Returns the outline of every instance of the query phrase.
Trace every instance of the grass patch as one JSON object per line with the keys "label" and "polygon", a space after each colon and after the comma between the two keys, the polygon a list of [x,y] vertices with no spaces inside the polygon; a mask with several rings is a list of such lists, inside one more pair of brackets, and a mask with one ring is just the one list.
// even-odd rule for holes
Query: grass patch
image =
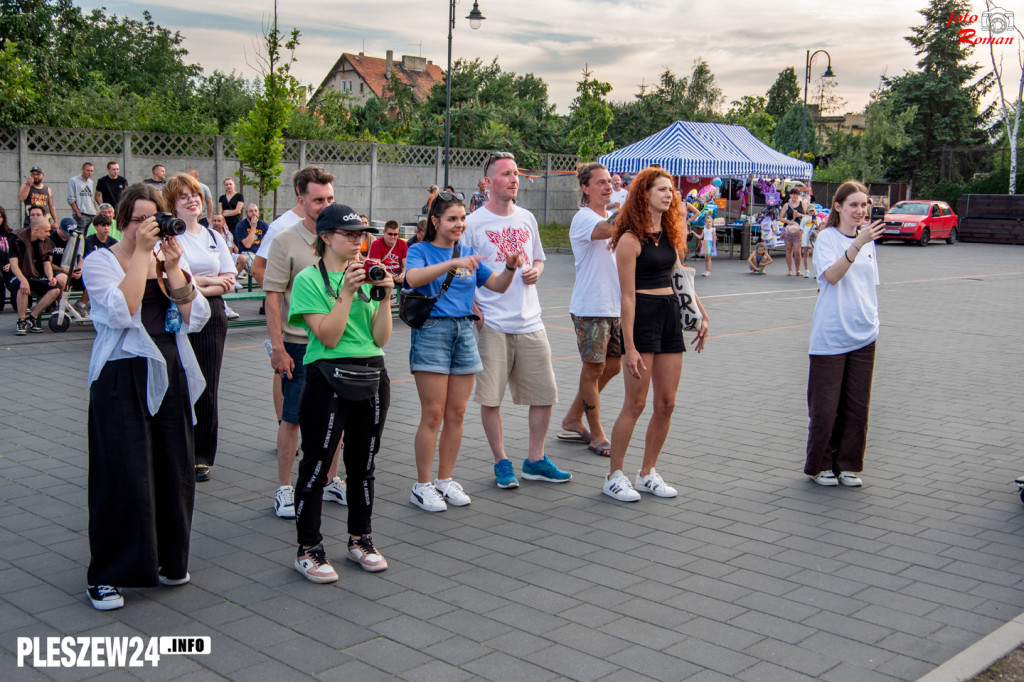
{"label": "grass patch", "polygon": [[567,249],[571,248],[569,236],[569,227],[553,221],[539,225],[539,232],[542,245],[546,248],[551,248],[558,247]]}

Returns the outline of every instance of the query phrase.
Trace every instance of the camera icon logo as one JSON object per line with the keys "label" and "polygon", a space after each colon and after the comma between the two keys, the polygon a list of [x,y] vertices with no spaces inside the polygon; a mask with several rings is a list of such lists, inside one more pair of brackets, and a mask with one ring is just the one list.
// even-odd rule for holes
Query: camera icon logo
{"label": "camera icon logo", "polygon": [[1013,12],[1000,7],[994,7],[989,11],[981,13],[980,18],[980,26],[981,30],[989,30],[993,33],[1002,33],[1014,28],[1014,16]]}

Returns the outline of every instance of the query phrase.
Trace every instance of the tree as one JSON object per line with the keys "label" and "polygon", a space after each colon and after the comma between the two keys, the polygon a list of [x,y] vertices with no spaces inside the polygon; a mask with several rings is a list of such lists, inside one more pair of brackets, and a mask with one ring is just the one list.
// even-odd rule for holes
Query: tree
{"label": "tree", "polygon": [[765,110],[768,102],[765,97],[747,95],[738,100],[734,100],[730,109],[725,115],[723,121],[730,124],[740,125],[744,127],[762,142],[770,145],[772,141],[772,134],[776,126],[776,122]]}
{"label": "tree", "polygon": [[605,136],[613,117],[612,111],[603,98],[612,88],[610,84],[591,78],[592,72],[585,66],[582,71],[583,79],[577,83],[577,95],[570,107],[567,141],[574,148],[581,161],[590,162],[613,149],[613,143],[605,141]]}
{"label": "tree", "polygon": [[776,80],[766,93],[767,103],[765,110],[775,121],[780,121],[795,103],[801,100],[800,87],[794,67],[790,66],[779,73]]}
{"label": "tree", "polygon": [[799,101],[791,105],[774,130],[772,146],[777,150],[787,154],[800,151],[802,136],[801,116],[806,115],[806,141],[805,150],[817,154],[820,150],[819,140],[814,122],[809,110],[805,110],[802,102]]}
{"label": "tree", "polygon": [[[277,24],[277,4],[275,0],[273,24],[266,31],[264,38],[265,54],[259,57],[263,71],[263,90],[256,98],[254,106],[243,121],[235,127],[238,155],[251,172],[259,197],[259,204],[262,209],[265,196],[275,190],[281,182],[280,175],[285,170],[281,160],[283,153],[283,131],[297,96],[298,83],[290,73],[290,66],[295,61],[294,52],[298,45],[300,33],[297,29],[293,29],[288,40],[284,40]],[[277,213],[276,194],[272,212]],[[246,174],[239,172],[244,185]],[[289,50],[287,58],[283,54],[283,50]]]}
{"label": "tree", "polygon": [[204,104],[204,112],[216,122],[218,132],[225,133],[236,123],[245,117],[255,104],[255,99],[261,87],[259,79],[249,80],[235,73],[226,74],[215,69],[212,74],[200,77],[195,82],[195,99]]}
{"label": "tree", "polygon": [[[1021,69],[1016,102],[1012,108],[1007,105],[1004,91],[1002,62],[997,66],[992,41],[989,46],[994,75],[998,90],[1000,109],[1000,121],[1003,126],[1006,139],[1010,149],[1009,164],[1008,193],[1015,194],[1017,186],[1017,160],[1018,138],[1020,130],[1022,99],[1024,99],[1024,54],[1019,43],[1017,50],[1017,61]],[[990,0],[986,0],[986,9],[991,12],[995,7],[994,3]],[[1014,27],[1018,35],[1024,42],[1024,34],[1019,27]],[[992,26],[990,21],[989,28],[989,37],[992,38]]]}
{"label": "tree", "polygon": [[893,102],[894,111],[905,111],[916,105],[916,116],[907,128],[908,141],[891,156],[888,173],[890,177],[922,185],[933,184],[938,178],[943,146],[977,146],[986,140],[982,127],[992,110],[979,112],[979,101],[992,85],[992,74],[974,80],[980,67],[968,61],[974,45],[960,42],[957,24],[949,22],[949,16],[971,12],[969,0],[930,0],[929,6],[919,11],[925,22],[911,29],[912,35],[906,37],[920,57],[917,71],[882,80]]}
{"label": "tree", "polygon": [[841,143],[833,147],[833,156],[826,167],[816,170],[815,179],[828,182],[841,182],[849,178],[856,178],[866,183],[883,182],[888,160],[892,153],[903,146],[909,138],[905,130],[912,122],[916,114],[916,107],[899,113],[895,111],[892,99],[883,91],[875,91],[865,111],[865,131],[859,135],[841,135]]}
{"label": "tree", "polygon": [[0,126],[11,127],[23,120],[36,108],[38,96],[32,85],[34,78],[33,69],[18,56],[18,44],[8,40],[0,50],[0,101],[4,102],[0,110]]}

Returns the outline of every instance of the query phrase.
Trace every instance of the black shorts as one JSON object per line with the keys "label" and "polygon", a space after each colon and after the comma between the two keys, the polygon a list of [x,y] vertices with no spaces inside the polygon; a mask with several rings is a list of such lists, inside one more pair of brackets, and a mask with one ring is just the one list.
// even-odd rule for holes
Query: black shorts
{"label": "black shorts", "polygon": [[633,341],[638,353],[677,353],[686,351],[682,330],[681,310],[678,299],[674,294],[656,295],[637,293],[635,299]]}
{"label": "black shorts", "polygon": [[[32,294],[43,295],[51,290],[60,288],[56,285],[49,285],[47,278],[26,278],[30,285],[30,291]],[[14,296],[20,291],[21,284],[18,278],[12,276],[8,282],[8,288]]]}

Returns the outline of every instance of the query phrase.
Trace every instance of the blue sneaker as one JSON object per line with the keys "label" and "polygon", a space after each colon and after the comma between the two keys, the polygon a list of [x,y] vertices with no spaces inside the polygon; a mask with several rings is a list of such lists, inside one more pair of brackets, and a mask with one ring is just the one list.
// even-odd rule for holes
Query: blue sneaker
{"label": "blue sneaker", "polygon": [[514,473],[514,469],[511,463],[508,459],[503,459],[494,464],[494,471],[497,487],[504,489],[516,488],[519,487],[519,482]]}
{"label": "blue sneaker", "polygon": [[571,479],[571,473],[561,470],[549,460],[546,454],[540,461],[532,462],[527,459],[523,464],[523,477],[528,480],[533,480],[557,483],[564,483]]}

